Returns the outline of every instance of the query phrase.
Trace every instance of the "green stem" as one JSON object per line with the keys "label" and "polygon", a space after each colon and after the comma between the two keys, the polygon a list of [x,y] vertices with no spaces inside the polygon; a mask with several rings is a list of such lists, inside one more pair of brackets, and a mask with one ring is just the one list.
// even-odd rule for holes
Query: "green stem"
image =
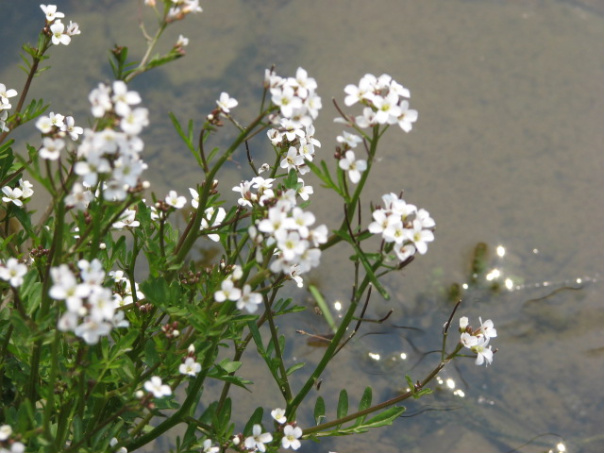
{"label": "green stem", "polygon": [[[414,388],[398,396],[361,411],[359,411],[341,418],[306,429],[303,432],[304,436],[320,432],[330,428],[339,426],[347,422],[355,420],[360,417],[364,417],[372,413],[382,410],[399,403],[411,397],[417,392]],[[456,348],[454,352],[450,354],[433,369],[419,385],[420,389],[427,385],[456,355],[462,349],[463,345],[459,344]]]}
{"label": "green stem", "polygon": [[207,204],[211,189],[216,175],[222,166],[231,156],[241,143],[243,143],[254,128],[256,128],[270,111],[270,110],[262,113],[243,131],[219,159],[207,175],[205,180],[201,188],[198,207],[187,235],[179,244],[174,252],[174,264],[178,263],[182,263],[198,237],[201,223]]}

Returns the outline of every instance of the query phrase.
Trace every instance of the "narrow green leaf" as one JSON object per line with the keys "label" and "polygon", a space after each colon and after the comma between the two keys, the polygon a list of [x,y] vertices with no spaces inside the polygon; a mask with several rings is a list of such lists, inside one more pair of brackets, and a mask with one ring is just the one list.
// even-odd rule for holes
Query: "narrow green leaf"
{"label": "narrow green leaf", "polygon": [[248,436],[252,434],[253,426],[256,424],[260,424],[262,423],[263,413],[263,409],[262,407],[258,407],[254,412],[246,424],[243,432],[245,436]]}
{"label": "narrow green leaf", "polygon": [[324,400],[320,395],[317,399],[314,410],[314,416],[315,422],[317,425],[321,423],[323,418],[325,417],[325,404]]}
{"label": "narrow green leaf", "polygon": [[366,422],[361,425],[362,428],[375,428],[389,425],[407,409],[404,407],[396,407],[396,406],[387,409],[379,414],[370,419]]}
{"label": "narrow green leaf", "polygon": [[368,386],[365,390],[359,403],[358,411],[362,411],[370,407],[372,400],[372,388]]}
{"label": "narrow green leaf", "polygon": [[290,367],[286,370],[286,375],[291,375],[291,374],[305,366],[305,364],[304,362],[300,362]]}
{"label": "narrow green leaf", "polygon": [[317,287],[313,285],[309,285],[309,290],[317,303],[326,321],[330,328],[334,333],[337,331],[337,327],[326,302]]}
{"label": "narrow green leaf", "polygon": [[348,397],[347,393],[345,389],[342,389],[340,393],[337,410],[337,418],[341,418],[345,417],[348,413]]}

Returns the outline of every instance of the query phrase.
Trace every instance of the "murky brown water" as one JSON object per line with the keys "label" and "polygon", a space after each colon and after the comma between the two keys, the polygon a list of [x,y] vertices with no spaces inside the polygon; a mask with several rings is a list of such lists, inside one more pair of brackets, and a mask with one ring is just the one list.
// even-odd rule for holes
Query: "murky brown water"
{"label": "murky brown water", "polygon": [[[343,99],[343,87],[367,73],[388,73],[412,91],[412,107],[419,110],[421,118],[411,134],[390,130],[365,201],[376,200],[385,192],[404,190],[408,200],[429,210],[437,222],[436,240],[427,255],[387,283],[395,296],[389,303],[374,299],[370,315],[380,317],[392,307],[395,311],[387,325],[364,330],[389,333],[362,337],[326,373],[320,392],[326,399],[343,385],[358,398],[366,384],[375,386],[375,396],[391,397],[411,367],[402,361],[388,366],[368,361],[366,352],[380,352],[384,358],[406,350],[413,357],[407,338],[414,338],[422,351],[438,348],[438,332],[448,313],[441,291],[452,281],[465,282],[471,253],[478,240],[508,250],[499,266],[504,274],[524,283],[524,289],[495,295],[487,291],[469,292],[461,312],[472,317],[493,318],[499,330],[495,363],[485,371],[468,362],[448,371],[465,393],[463,400],[444,391],[410,406],[410,415],[429,408],[433,411],[398,421],[395,426],[352,439],[343,438],[317,445],[305,445],[302,451],[469,452],[543,451],[554,447],[560,435],[571,452],[601,452],[602,393],[604,305],[600,280],[604,272],[604,99],[602,85],[604,78],[604,9],[599,2],[411,0],[327,2],[312,0],[302,2],[264,1],[201,2],[205,12],[174,27],[173,40],[181,33],[191,39],[187,57],[166,69],[144,76],[136,84],[152,114],[152,125],[147,136],[148,177],[159,195],[172,188],[182,192],[202,179],[167,119],[168,110],[183,118],[199,118],[210,110],[223,89],[240,101],[237,114],[243,122],[253,116],[264,68],[276,63],[278,74],[289,75],[302,65],[317,79],[325,107],[316,131],[328,160],[340,129],[330,121],[336,115],[329,98]],[[61,10],[81,25],[82,33],[69,47],[52,49],[51,72],[44,74],[36,94],[53,101],[55,112],[83,114],[89,89],[110,77],[104,58],[96,58],[117,42],[141,49],[143,43],[135,25],[140,13],[136,2],[113,2],[107,11],[81,2],[72,15],[66,2],[57,2]],[[8,8],[12,32],[4,26],[0,81],[19,90],[16,50],[18,42],[35,39],[37,3],[19,10],[15,3]],[[313,278],[330,299],[346,298],[347,250],[324,262],[321,275]],[[335,226],[339,218],[337,199],[325,197],[312,205],[321,221]],[[573,282],[578,277],[596,280],[579,290],[560,291],[543,300],[525,303]],[[319,355],[301,340],[291,346],[295,354],[312,363]],[[226,191],[244,176],[234,164],[220,182]],[[269,387],[254,395],[268,407],[280,404]],[[301,315],[294,326],[309,330],[318,322],[311,313]],[[428,356],[411,373],[415,379],[435,360]],[[425,332],[418,337],[393,325],[415,325]],[[263,379],[258,370],[245,370],[251,378]]]}

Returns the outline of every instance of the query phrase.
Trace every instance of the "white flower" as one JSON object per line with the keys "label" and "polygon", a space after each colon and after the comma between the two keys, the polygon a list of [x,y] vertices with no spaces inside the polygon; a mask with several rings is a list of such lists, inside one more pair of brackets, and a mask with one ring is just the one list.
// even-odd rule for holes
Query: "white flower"
{"label": "white flower", "polygon": [[210,439],[206,439],[203,444],[203,448],[202,453],[218,453],[220,450],[220,448],[212,445],[212,440]]}
{"label": "white flower", "polygon": [[344,158],[340,159],[339,163],[339,167],[343,170],[348,171],[349,179],[355,184],[359,182],[361,178],[361,173],[367,169],[367,164],[365,160],[356,160],[354,151],[350,150],[346,152]]}
{"label": "white flower", "polygon": [[241,290],[235,287],[233,281],[228,278],[223,280],[221,284],[221,290],[215,292],[214,296],[215,302],[223,302],[227,300],[236,301],[240,299],[242,294]]}
{"label": "white flower", "polygon": [[131,110],[125,114],[120,122],[121,130],[130,135],[137,135],[141,132],[144,127],[148,126],[149,123],[148,118],[148,109],[140,107]]}
{"label": "white flower", "polygon": [[153,376],[150,380],[145,382],[144,387],[148,392],[153,393],[154,397],[159,398],[166,396],[170,396],[172,394],[172,390],[168,385],[162,384],[162,379],[157,376]]}
{"label": "white flower", "polygon": [[111,89],[105,85],[101,83],[98,87],[92,90],[89,95],[89,100],[92,106],[91,110],[94,117],[100,118],[108,111],[112,110],[112,105],[110,95]]}
{"label": "white flower", "polygon": [[254,313],[257,309],[259,304],[261,304],[263,300],[261,294],[253,292],[251,292],[251,286],[246,284],[243,289],[241,297],[237,302],[237,308],[240,310],[246,309],[250,313]]}
{"label": "white flower", "polygon": [[50,27],[52,34],[52,40],[53,44],[58,45],[60,44],[67,45],[71,42],[71,38],[65,31],[65,26],[60,20],[56,20]]}
{"label": "white flower", "polygon": [[492,320],[487,320],[483,323],[481,318],[479,316],[479,320],[481,324],[481,325],[479,329],[479,332],[487,338],[492,338],[497,337],[497,332],[495,328],[494,329],[494,324]]}
{"label": "white flower", "polygon": [[181,209],[186,203],[186,198],[183,196],[178,196],[177,192],[173,190],[172,191],[171,190],[167,196],[166,195],[165,201],[168,205],[173,207],[177,209]]}
{"label": "white flower", "polygon": [[253,436],[247,437],[244,442],[245,447],[251,450],[257,450],[261,452],[265,452],[266,448],[264,444],[272,441],[273,437],[270,433],[262,433],[262,426],[256,423],[253,427]]}
{"label": "white flower", "polygon": [[195,376],[201,371],[201,365],[195,361],[194,357],[187,357],[184,362],[179,367],[179,372],[184,375]]}
{"label": "white flower", "polygon": [[282,448],[289,448],[296,450],[302,445],[298,439],[302,436],[302,430],[300,427],[287,424],[284,429],[284,436],[282,439]]}
{"label": "white flower", "polygon": [[287,420],[285,416],[285,410],[280,408],[277,408],[271,411],[271,415],[275,421],[276,421],[281,424],[284,424]]}
{"label": "white flower", "polygon": [[459,323],[460,331],[463,332],[467,327],[469,323],[469,322],[468,318],[464,316],[459,319]]}
{"label": "white flower", "polygon": [[229,113],[231,109],[237,106],[238,105],[238,101],[233,98],[230,97],[227,92],[222,92],[219,99],[216,102],[222,113]]}
{"label": "white flower", "polygon": [[57,6],[52,4],[48,5],[41,4],[40,6],[46,17],[47,22],[52,22],[56,19],[65,17],[63,13],[57,11]]}
{"label": "white flower", "polygon": [[72,188],[72,192],[65,198],[65,202],[67,206],[71,206],[77,210],[83,210],[87,208],[90,202],[93,198],[93,194],[88,190],[86,190],[82,184],[76,182]]}
{"label": "white flower", "polygon": [[26,264],[20,263],[16,258],[12,257],[7,260],[8,261],[4,264],[0,262],[0,279],[4,280],[9,282],[12,287],[17,288],[23,283],[23,278],[26,274],[28,270]]}
{"label": "white flower", "polygon": [[486,347],[489,341],[489,338],[480,336],[482,337],[477,337],[478,341],[476,345],[471,348],[477,355],[475,363],[479,366],[483,364],[484,362],[486,366],[492,363],[493,357],[493,351],[491,350],[491,346]]}
{"label": "white flower", "polygon": [[55,139],[48,137],[44,137],[43,141],[43,145],[39,152],[40,157],[50,160],[56,160],[60,157],[60,152],[65,146],[65,141],[59,138]]}
{"label": "white flower", "polygon": [[78,35],[82,33],[81,32],[77,23],[70,21],[69,25],[67,26],[66,33],[70,36]]}
{"label": "white flower", "polygon": [[299,167],[304,164],[304,157],[299,154],[297,148],[293,146],[289,147],[289,148],[287,153],[281,161],[280,163],[280,167],[287,170],[288,172],[291,170],[295,170]]}
{"label": "white flower", "polygon": [[16,90],[12,89],[7,90],[5,85],[1,83],[0,84],[0,100],[1,104],[6,105],[10,108],[9,98],[12,97],[16,96],[18,94]]}
{"label": "white flower", "polygon": [[113,223],[112,227],[117,229],[121,229],[125,227],[133,228],[140,226],[140,221],[135,220],[136,210],[132,209],[126,209],[119,218],[117,222]]}
{"label": "white flower", "polygon": [[434,239],[434,235],[432,231],[423,228],[421,221],[417,219],[413,221],[413,230],[406,230],[408,233],[408,238],[415,246],[417,250],[420,254],[425,254],[427,250],[427,242],[432,242]]}
{"label": "white flower", "polygon": [[186,47],[189,43],[189,39],[180,34],[177,41],[175,47]]}
{"label": "white flower", "polygon": [[[224,220],[226,216],[226,211],[220,206],[215,214],[216,208],[210,207],[205,210],[204,214],[204,218],[202,219],[200,227],[202,230],[211,228],[210,227],[209,221],[213,220],[211,227],[215,227],[220,225]],[[219,242],[220,238],[219,234],[215,234],[207,234],[207,237],[211,240],[215,242]]]}
{"label": "white flower", "polygon": [[107,322],[95,320],[91,318],[87,318],[79,325],[74,329],[74,333],[79,337],[80,337],[88,344],[93,345],[98,343],[100,337],[109,335],[113,325]]}
{"label": "white flower", "polygon": [[403,101],[400,105],[401,112],[398,117],[398,123],[401,128],[406,132],[410,132],[412,128],[412,124],[418,120],[418,114],[417,110],[409,109],[409,105],[408,101]]}
{"label": "white flower", "polygon": [[23,204],[21,198],[23,194],[22,190],[18,188],[13,188],[6,186],[2,188],[3,195],[2,200],[7,203],[11,202],[17,206],[21,207]]}
{"label": "white flower", "polygon": [[75,141],[76,140],[77,140],[79,136],[83,134],[83,128],[78,126],[75,126],[75,121],[73,117],[68,115],[65,119],[65,131],[69,134],[71,139]]}
{"label": "white flower", "polygon": [[0,426],[0,442],[2,442],[8,440],[12,433],[12,429],[11,426],[5,424]]}
{"label": "white flower", "polygon": [[128,88],[125,82],[119,80],[113,82],[113,95],[111,98],[114,104],[114,109],[117,114],[122,117],[128,115],[130,112],[130,105],[135,105],[140,103],[141,101],[140,95],[134,91],[128,91]]}
{"label": "white flower", "polygon": [[362,138],[355,134],[352,134],[344,130],[342,136],[337,136],[336,140],[337,140],[338,143],[342,143],[347,145],[351,148],[355,148],[358,144],[362,142]]}
{"label": "white flower", "polygon": [[[0,114],[0,132],[7,132],[11,130],[6,126],[6,121],[8,117],[8,111],[3,109],[4,106],[5,108],[5,104],[0,103],[0,110],[2,111]],[[11,108],[9,103],[7,108]]]}

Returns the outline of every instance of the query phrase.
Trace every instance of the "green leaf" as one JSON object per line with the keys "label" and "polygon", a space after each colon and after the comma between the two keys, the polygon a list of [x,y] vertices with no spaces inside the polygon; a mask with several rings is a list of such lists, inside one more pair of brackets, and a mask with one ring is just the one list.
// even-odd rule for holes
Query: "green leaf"
{"label": "green leaf", "polygon": [[305,366],[305,364],[304,362],[300,362],[290,367],[286,370],[286,375],[291,375],[291,374]]}
{"label": "green leaf", "polygon": [[[366,387],[360,400],[358,410],[359,412],[365,410],[371,406],[372,398],[372,387]],[[354,426],[356,427],[361,426],[367,416],[360,416],[356,421]]]}
{"label": "green leaf", "polygon": [[223,359],[218,365],[229,374],[235,372],[241,367],[242,363],[236,361],[232,361],[228,359]]}
{"label": "green leaf", "polygon": [[348,397],[347,393],[345,389],[342,389],[340,393],[337,410],[337,418],[341,418],[345,417],[348,413]]}
{"label": "green leaf", "polygon": [[379,414],[370,419],[366,422],[361,425],[362,428],[376,428],[389,425],[404,412],[407,408],[401,406],[399,407],[395,406],[387,409]]}
{"label": "green leaf", "polygon": [[337,330],[337,327],[326,302],[316,286],[310,284],[309,290],[317,303],[322,313],[325,320],[331,329],[334,334]]}
{"label": "green leaf", "polygon": [[246,424],[243,432],[245,436],[248,436],[252,434],[253,426],[256,424],[260,424],[262,423],[263,413],[263,409],[262,407],[258,407],[254,412]]}
{"label": "green leaf", "polygon": [[362,411],[370,407],[372,400],[372,388],[368,386],[369,387],[366,387],[361,399],[359,403],[358,411]]}
{"label": "green leaf", "polygon": [[320,395],[317,399],[314,410],[314,416],[315,422],[317,425],[321,423],[323,418],[325,417],[325,404],[324,400]]}

